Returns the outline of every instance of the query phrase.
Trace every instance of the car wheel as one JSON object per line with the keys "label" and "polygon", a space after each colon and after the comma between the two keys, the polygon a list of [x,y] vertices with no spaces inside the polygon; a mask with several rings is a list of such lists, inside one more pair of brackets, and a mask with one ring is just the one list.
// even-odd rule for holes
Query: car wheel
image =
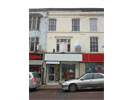
{"label": "car wheel", "polygon": [[71,84],[69,87],[69,91],[72,92],[76,92],[77,90],[77,86],[75,84]]}

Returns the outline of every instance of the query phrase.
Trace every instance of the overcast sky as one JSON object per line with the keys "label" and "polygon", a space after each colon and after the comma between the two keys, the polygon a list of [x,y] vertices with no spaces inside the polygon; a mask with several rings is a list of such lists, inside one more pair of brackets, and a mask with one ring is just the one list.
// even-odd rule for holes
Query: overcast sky
{"label": "overcast sky", "polygon": [[104,0],[29,0],[29,8],[104,8]]}

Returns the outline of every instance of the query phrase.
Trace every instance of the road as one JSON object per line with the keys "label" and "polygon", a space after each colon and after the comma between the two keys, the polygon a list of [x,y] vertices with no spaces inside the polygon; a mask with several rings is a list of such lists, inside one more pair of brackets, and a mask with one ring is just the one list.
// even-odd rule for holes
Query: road
{"label": "road", "polygon": [[92,90],[79,90],[76,92],[62,91],[64,90],[58,89],[38,89],[34,90],[33,89],[30,93],[29,91],[29,100],[104,100],[104,91],[102,89]]}

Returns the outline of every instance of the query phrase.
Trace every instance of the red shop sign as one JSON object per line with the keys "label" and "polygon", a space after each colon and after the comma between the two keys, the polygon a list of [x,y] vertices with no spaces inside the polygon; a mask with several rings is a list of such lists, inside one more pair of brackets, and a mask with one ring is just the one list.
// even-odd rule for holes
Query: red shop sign
{"label": "red shop sign", "polygon": [[82,58],[83,56],[82,61],[87,62],[104,62],[104,54],[84,54],[83,53]]}
{"label": "red shop sign", "polygon": [[29,55],[29,59],[37,59],[42,58],[42,56],[36,55]]}

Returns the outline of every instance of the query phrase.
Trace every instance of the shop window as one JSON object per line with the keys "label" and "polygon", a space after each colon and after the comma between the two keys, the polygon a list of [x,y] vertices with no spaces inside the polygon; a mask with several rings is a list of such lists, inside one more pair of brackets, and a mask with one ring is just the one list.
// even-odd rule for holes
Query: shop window
{"label": "shop window", "polygon": [[56,75],[55,80],[58,81],[59,81],[59,64],[56,64]]}
{"label": "shop window", "polygon": [[86,73],[104,73],[104,63],[103,62],[99,63],[101,62],[95,63],[96,62],[91,62],[89,63],[85,63],[86,69]]}
{"label": "shop window", "polygon": [[61,75],[61,79],[64,80],[75,79],[75,69],[76,65],[74,64],[61,64],[61,70],[60,68],[61,73],[60,71]]}
{"label": "shop window", "polygon": [[70,52],[71,44],[71,40],[69,39],[57,39],[56,42],[57,40],[56,45],[56,52],[59,52],[60,48],[60,43],[62,42],[66,42],[67,44],[67,52]]}
{"label": "shop window", "polygon": [[37,51],[37,46],[39,43],[39,37],[30,37],[29,40],[29,47],[30,51],[34,51],[33,52]]}

